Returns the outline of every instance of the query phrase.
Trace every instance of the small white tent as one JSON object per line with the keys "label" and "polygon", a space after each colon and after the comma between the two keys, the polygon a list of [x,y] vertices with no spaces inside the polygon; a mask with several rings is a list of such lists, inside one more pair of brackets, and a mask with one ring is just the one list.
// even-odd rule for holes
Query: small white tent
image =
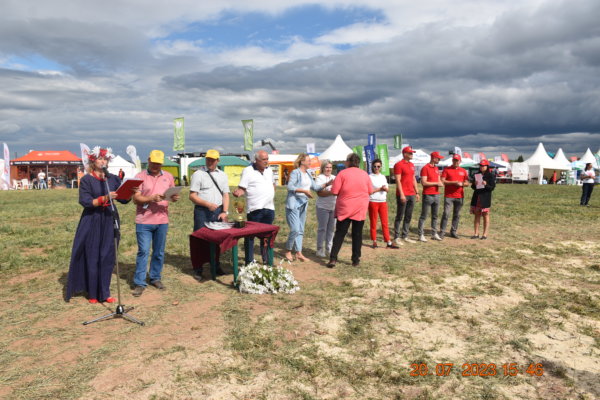
{"label": "small white tent", "polygon": [[594,169],[598,169],[599,167],[595,157],[592,153],[590,149],[591,148],[588,148],[583,156],[580,158],[579,162],[580,162],[584,165],[587,163],[592,163],[592,165]]}
{"label": "small white tent", "polygon": [[333,143],[323,152],[319,156],[319,160],[341,161],[345,161],[348,155],[353,152],[351,148],[346,145],[341,136],[342,135],[337,135],[337,136]]}
{"label": "small white tent", "polygon": [[133,178],[137,172],[134,164],[130,163],[120,156],[116,155],[109,163],[108,170],[111,174],[118,175],[120,168],[124,171],[126,178]]}
{"label": "small white tent", "polygon": [[553,160],[564,166],[570,170],[571,168],[571,163],[566,157],[562,149],[563,148],[559,148]]}
{"label": "small white tent", "polygon": [[542,184],[545,177],[551,177],[555,171],[559,171],[570,170],[571,168],[556,161],[551,158],[546,151],[541,141],[535,151],[525,162],[529,167],[529,172],[532,183]]}

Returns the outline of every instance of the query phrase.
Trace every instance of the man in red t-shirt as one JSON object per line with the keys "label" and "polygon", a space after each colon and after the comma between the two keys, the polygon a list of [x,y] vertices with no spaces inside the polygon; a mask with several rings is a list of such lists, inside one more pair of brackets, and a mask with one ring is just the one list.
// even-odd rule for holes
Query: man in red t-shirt
{"label": "man in red t-shirt", "polygon": [[459,154],[454,154],[452,158],[452,166],[445,168],[442,174],[441,180],[445,188],[444,209],[440,227],[439,235],[443,240],[445,231],[451,208],[453,208],[452,224],[450,233],[450,237],[458,239],[457,231],[460,218],[460,212],[463,204],[464,194],[464,187],[469,185],[469,176],[467,171],[460,167],[461,157]]}
{"label": "man in red t-shirt", "polygon": [[[416,243],[408,237],[409,227],[415,202],[419,201],[419,197],[415,175],[415,169],[414,165],[411,161],[415,152],[409,145],[402,149],[403,159],[398,162],[394,166],[394,172],[396,180],[397,190],[396,189],[397,211],[394,227],[395,231],[394,240],[397,245],[402,245],[401,239],[410,243]],[[402,223],[402,230],[399,229]]]}
{"label": "man in red t-shirt", "polygon": [[424,235],[424,225],[431,208],[431,222],[432,234],[431,238],[434,240],[441,240],[437,232],[437,225],[440,189],[443,185],[440,180],[439,171],[437,165],[443,157],[437,151],[430,153],[430,162],[421,169],[421,183],[423,187],[423,200],[421,214],[418,223],[418,227],[419,241],[424,242],[428,242]]}

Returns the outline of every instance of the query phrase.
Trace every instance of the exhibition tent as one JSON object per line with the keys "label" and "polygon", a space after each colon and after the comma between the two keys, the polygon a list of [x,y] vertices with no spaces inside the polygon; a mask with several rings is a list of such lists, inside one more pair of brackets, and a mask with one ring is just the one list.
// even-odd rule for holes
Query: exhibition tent
{"label": "exhibition tent", "polygon": [[341,136],[342,135],[337,135],[333,143],[323,152],[319,156],[319,160],[329,160],[333,162],[338,161],[345,161],[348,155],[354,151],[346,145]]}
{"label": "exhibition tent", "polygon": [[592,165],[594,169],[598,169],[599,167],[597,161],[595,157],[592,153],[589,147],[584,154],[579,160],[579,162],[583,164],[585,166],[586,163],[592,163]]}
{"label": "exhibition tent", "polygon": [[549,180],[547,178],[551,177],[555,171],[559,171],[570,170],[570,167],[563,165],[557,161],[553,160],[546,151],[542,143],[540,142],[534,153],[525,161],[529,168],[529,172],[531,179],[534,183],[542,184],[544,179]]}
{"label": "exhibition tent", "polygon": [[124,171],[126,178],[133,178],[137,174],[137,170],[135,167],[135,165],[127,161],[117,154],[109,163],[108,168],[109,173],[116,175],[118,175],[120,168]]}
{"label": "exhibition tent", "polygon": [[68,181],[74,176],[76,177],[77,170],[82,164],[82,160],[78,157],[69,151],[41,151],[31,150],[28,154],[10,161],[11,168],[10,173],[10,179],[29,179],[33,176],[37,176],[38,172],[44,171],[49,181],[66,176]]}
{"label": "exhibition tent", "polygon": [[[235,156],[226,156],[224,155],[219,158],[218,168],[222,170],[227,174],[229,186],[233,187],[238,185],[240,180],[242,171],[246,166],[250,165],[250,162]],[[204,156],[188,165],[188,174],[191,183],[191,175],[196,171],[206,166],[206,158]]]}
{"label": "exhibition tent", "polygon": [[571,169],[571,163],[566,157],[562,149],[563,148],[559,148],[555,156],[554,157],[554,161],[555,161],[569,169]]}

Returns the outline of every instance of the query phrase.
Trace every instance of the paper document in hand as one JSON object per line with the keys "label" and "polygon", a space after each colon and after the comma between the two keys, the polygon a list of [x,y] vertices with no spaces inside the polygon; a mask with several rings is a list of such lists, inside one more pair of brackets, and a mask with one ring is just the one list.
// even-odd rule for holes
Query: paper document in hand
{"label": "paper document in hand", "polygon": [[166,201],[171,201],[172,196],[179,194],[183,186],[175,186],[168,189],[167,189],[163,195]]}
{"label": "paper document in hand", "polygon": [[116,191],[117,195],[117,199],[122,200],[128,200],[134,195],[134,190],[138,188],[144,181],[137,179],[126,179],[120,186]]}
{"label": "paper document in hand", "polygon": [[481,189],[485,187],[484,183],[483,182],[483,175],[479,173],[474,175],[477,189]]}

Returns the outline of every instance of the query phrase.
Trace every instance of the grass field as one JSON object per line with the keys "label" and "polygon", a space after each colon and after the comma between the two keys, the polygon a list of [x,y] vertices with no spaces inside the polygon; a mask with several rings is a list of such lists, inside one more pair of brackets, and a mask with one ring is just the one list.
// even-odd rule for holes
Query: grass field
{"label": "grass field", "polygon": [[[63,296],[72,242],[81,211],[75,190],[0,192],[0,399],[521,399],[600,399],[600,216],[599,197],[592,197],[592,207],[578,207],[580,188],[560,186],[498,185],[495,192],[489,241],[471,241],[472,218],[464,206],[459,239],[405,245],[399,250],[363,248],[362,268],[351,268],[348,241],[343,248],[337,268],[329,270],[315,256],[316,217],[311,207],[306,229],[305,254],[314,261],[290,265],[302,288],[295,295],[242,295],[231,288],[232,275],[200,283],[191,277],[188,237],[193,225],[192,206],[187,197],[172,206],[164,276],[165,292],[148,288],[141,298],[131,297],[129,287],[135,265],[136,245],[133,205],[119,205],[122,223],[120,262],[124,304],[136,306],[131,314],[147,323],[144,328],[120,319],[84,326],[80,323],[115,309],[89,304],[81,295],[65,304]],[[280,259],[288,232],[283,209],[285,190],[277,190],[276,223],[281,226],[276,257]],[[395,214],[395,201],[389,200],[391,220]],[[413,218],[413,238],[421,205]],[[367,222],[363,242],[369,244]],[[116,276],[111,285],[116,295]]]}

